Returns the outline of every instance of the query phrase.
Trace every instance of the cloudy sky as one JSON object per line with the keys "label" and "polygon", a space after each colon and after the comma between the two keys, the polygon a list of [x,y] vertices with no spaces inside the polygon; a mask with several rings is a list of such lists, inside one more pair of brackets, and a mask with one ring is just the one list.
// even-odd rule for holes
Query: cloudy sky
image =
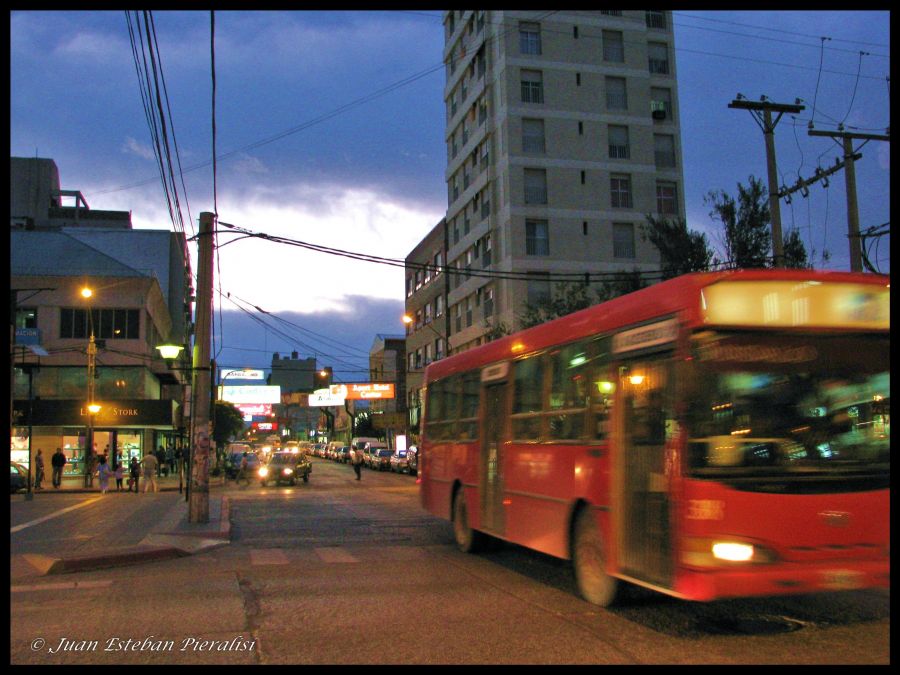
{"label": "cloudy sky", "polygon": [[[188,234],[195,230],[200,211],[218,211],[220,222],[318,245],[401,260],[443,216],[446,206],[441,12],[429,10],[378,12],[215,12],[213,30],[209,12],[153,12],[153,23],[168,100],[170,130],[180,156],[179,196]],[[737,183],[767,175],[763,134],[750,112],[726,107],[738,95],[790,104],[800,97],[807,109],[795,116],[784,115],[775,131],[780,184],[790,185],[834,164],[841,151],[835,140],[808,136],[810,121],[816,130],[884,134],[889,124],[889,12],[872,11],[717,12],[675,11],[674,20],[688,226],[708,232],[714,245],[721,241],[703,198],[711,189],[735,193]],[[55,159],[64,189],[81,191],[92,209],[131,210],[134,227],[173,228],[156,163],[129,34],[129,17],[123,12],[25,12],[11,13],[11,154]],[[316,356],[326,365],[334,361],[365,370],[364,356],[376,333],[402,334],[403,270],[260,240],[221,235],[216,277],[222,293],[217,352],[230,366],[265,366],[274,350]],[[783,229],[797,228],[818,268],[849,270],[845,181],[840,172],[781,206]],[[889,223],[889,142],[868,141],[856,166],[861,230]],[[872,243],[868,256],[881,271],[890,272],[889,236]],[[263,323],[238,309],[238,305],[270,311]],[[213,173],[213,118],[217,161]]]}

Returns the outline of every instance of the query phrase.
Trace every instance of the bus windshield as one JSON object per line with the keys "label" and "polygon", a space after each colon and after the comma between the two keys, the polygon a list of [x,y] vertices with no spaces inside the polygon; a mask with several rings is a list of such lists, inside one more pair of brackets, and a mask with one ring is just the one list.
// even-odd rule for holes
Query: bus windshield
{"label": "bus windshield", "polygon": [[890,473],[890,385],[889,336],[768,334],[747,332],[735,333],[705,331],[694,336],[685,392],[685,422],[688,433],[688,472],[696,476],[779,476]]}

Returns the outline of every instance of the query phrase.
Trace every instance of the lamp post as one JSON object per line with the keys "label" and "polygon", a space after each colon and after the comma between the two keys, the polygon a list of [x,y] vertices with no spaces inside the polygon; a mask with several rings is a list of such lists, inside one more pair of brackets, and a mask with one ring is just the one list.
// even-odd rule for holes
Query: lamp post
{"label": "lamp post", "polygon": [[[192,371],[192,367],[181,367],[173,366],[173,362],[180,357],[184,347],[180,345],[164,344],[156,347],[162,357],[166,362],[170,370],[179,371]],[[185,460],[183,453],[183,442],[179,444],[179,450],[183,455],[178,458],[179,474],[179,494],[181,494],[184,488]],[[184,407],[184,389],[182,386],[182,410]],[[190,430],[191,426],[189,423],[188,427]]]}
{"label": "lamp post", "polygon": [[[87,351],[87,410],[88,418],[85,450],[84,455],[84,488],[89,487],[92,483],[93,437],[93,429],[94,415],[101,409],[94,401],[95,387],[94,382],[95,378],[97,346],[95,340],[92,309],[89,302],[87,311],[89,328],[89,341]],[[92,289],[85,287],[81,291],[82,297],[89,300],[93,294]]]}

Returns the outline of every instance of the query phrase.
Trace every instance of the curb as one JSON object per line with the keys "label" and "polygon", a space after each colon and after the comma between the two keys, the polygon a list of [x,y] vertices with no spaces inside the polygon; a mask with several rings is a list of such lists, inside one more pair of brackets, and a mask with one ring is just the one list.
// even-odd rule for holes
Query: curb
{"label": "curb", "polygon": [[230,544],[231,523],[230,518],[230,499],[224,495],[221,499],[221,506],[218,530],[191,532],[152,532],[146,535],[138,545],[104,553],[59,558],[36,554],[23,554],[23,558],[42,576],[83,572],[173,559],[193,555]]}

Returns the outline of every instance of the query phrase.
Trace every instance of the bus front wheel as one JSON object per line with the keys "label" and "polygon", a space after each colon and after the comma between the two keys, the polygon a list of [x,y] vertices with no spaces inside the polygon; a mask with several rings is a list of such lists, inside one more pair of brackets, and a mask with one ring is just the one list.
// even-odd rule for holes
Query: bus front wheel
{"label": "bus front wheel", "polygon": [[605,607],[613,605],[616,601],[620,583],[606,572],[606,553],[605,546],[597,525],[596,519],[587,508],[579,513],[575,524],[572,557],[575,576],[578,591],[582,598],[593,604]]}
{"label": "bus front wheel", "polygon": [[471,528],[468,519],[466,501],[461,487],[455,494],[453,502],[453,527],[455,540],[459,550],[465,553],[474,553],[481,549],[484,545],[485,535]]}

